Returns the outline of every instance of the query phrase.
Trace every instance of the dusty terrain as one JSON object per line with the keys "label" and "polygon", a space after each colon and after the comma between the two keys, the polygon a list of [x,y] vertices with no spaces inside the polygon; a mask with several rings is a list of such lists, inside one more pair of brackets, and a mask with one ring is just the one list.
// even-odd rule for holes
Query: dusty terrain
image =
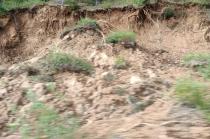
{"label": "dusty terrain", "polygon": [[[183,105],[177,101],[173,94],[173,85],[177,79],[190,73],[190,70],[185,67],[181,64],[181,60],[184,55],[191,52],[206,52],[210,50],[210,45],[204,38],[205,32],[209,26],[210,20],[203,9],[196,6],[177,6],[177,11],[183,10],[184,16],[182,16],[168,20],[160,20],[156,14],[143,14],[142,9],[126,8],[117,8],[109,10],[93,10],[95,11],[82,10],[79,12],[72,12],[63,7],[43,6],[39,6],[29,10],[26,9],[15,11],[9,16],[0,17],[0,65],[0,136],[3,139],[20,138],[18,133],[12,133],[8,131],[7,125],[11,123],[31,105],[27,100],[24,91],[29,88],[35,92],[41,101],[57,109],[61,115],[73,115],[78,117],[82,120],[82,125],[78,132],[80,134],[85,134],[85,138],[96,139],[210,139],[210,126],[198,110]],[[42,68],[36,66],[37,61],[46,55],[50,50],[64,51],[89,60],[95,66],[95,73],[90,76],[77,73],[63,72],[54,75],[42,74]],[[105,35],[112,30],[132,30],[137,33],[137,40],[138,48],[135,50],[125,48],[119,45],[113,46],[105,43],[103,35],[97,32],[89,30],[76,35],[72,32],[62,39],[60,39],[60,35],[65,27],[73,27],[80,17],[85,16],[96,19],[102,29],[102,33]],[[122,70],[113,68],[114,59],[119,55],[123,55],[129,63],[129,68]],[[40,71],[40,80],[32,80],[30,76],[30,71],[28,67],[32,67]],[[57,86],[53,93],[46,90],[46,84],[51,81]],[[160,12],[163,6],[146,7],[145,10],[151,9],[156,12]],[[12,113],[15,106],[17,113]],[[68,39],[68,35],[73,36],[72,39]]]}

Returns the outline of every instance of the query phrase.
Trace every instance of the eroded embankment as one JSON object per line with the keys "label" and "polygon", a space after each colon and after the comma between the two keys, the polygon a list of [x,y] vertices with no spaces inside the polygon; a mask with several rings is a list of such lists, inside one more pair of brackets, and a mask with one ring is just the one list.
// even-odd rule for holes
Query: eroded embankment
{"label": "eroded embankment", "polygon": [[[1,23],[0,34],[1,62],[17,62],[22,59],[26,59],[28,56],[33,55],[37,52],[39,53],[40,49],[43,49],[53,41],[66,26],[70,27],[74,26],[75,22],[81,18],[87,15],[96,16],[96,18],[100,18],[101,14],[104,17],[110,18],[114,17],[114,18],[118,17],[122,17],[122,15],[129,15],[137,10],[121,9],[115,10],[111,12],[105,11],[96,12],[78,11],[69,11],[68,8],[64,8],[51,6],[38,6],[32,9],[25,9],[21,10],[13,11],[8,15],[1,18],[0,23]],[[113,22],[113,19],[109,19],[108,22]],[[121,21],[117,22],[120,23]]]}
{"label": "eroded embankment", "polygon": [[[126,30],[133,30],[137,32],[142,32],[140,27],[150,28],[151,24],[145,26],[145,21],[146,22],[154,23],[157,19],[161,19],[161,14],[166,6],[167,7],[169,5],[159,4],[155,4],[139,8],[128,7],[107,9],[98,9],[92,10],[82,9],[78,11],[70,11],[67,7],[51,6],[46,5],[42,6],[37,6],[30,9],[22,9],[11,11],[8,15],[0,17],[0,33],[1,63],[10,62],[17,62],[22,60],[20,59],[26,59],[30,56],[39,53],[43,50],[44,51],[45,47],[55,41],[55,40],[62,30],[64,30],[64,27],[73,27],[78,20],[82,17],[90,17],[96,19],[103,27],[103,31],[105,34],[111,30],[123,29]],[[172,5],[177,13],[175,18],[179,18],[186,12],[181,9],[185,8],[189,8],[191,6],[176,6]],[[177,19],[176,21],[170,21],[172,26],[176,26],[177,22],[182,22]]]}
{"label": "eroded embankment", "polygon": [[[176,17],[166,20],[161,19],[161,11],[167,6],[159,4],[138,9],[132,8],[117,8],[106,10],[84,10],[72,12],[65,8],[49,6],[39,6],[28,10],[19,10],[15,11],[10,15],[0,19],[2,23],[1,27],[0,42],[2,52],[1,57],[1,63],[18,63],[1,70],[0,87],[0,113],[2,114],[0,118],[0,136],[6,137],[12,134],[17,138],[21,136],[18,130],[14,133],[10,132],[8,125],[13,125],[21,116],[25,114],[32,104],[27,98],[28,91],[33,92],[39,101],[47,105],[56,109],[58,113],[64,116],[77,116],[81,121],[81,129],[79,129],[79,135],[84,134],[85,138],[96,139],[118,138],[127,139],[152,139],[157,138],[164,139],[173,139],[186,138],[195,139],[200,138],[205,139],[209,139],[209,125],[201,118],[201,114],[194,109],[186,106],[180,105],[170,97],[170,90],[174,80],[182,75],[186,72],[186,68],[181,66],[180,60],[184,54],[195,51],[198,52],[209,51],[210,47],[204,38],[205,31],[208,27],[206,15],[203,10],[196,6],[175,6],[177,13]],[[76,56],[87,59],[94,66],[95,72],[92,76],[66,71],[52,74],[45,71],[45,65],[41,65],[37,66],[39,59],[45,56],[50,50],[59,51],[73,54]],[[137,49],[127,49],[120,45],[112,46],[104,42],[104,35],[114,30],[132,30],[136,32],[137,36]],[[83,32],[79,32],[70,31],[65,37],[60,38],[61,33],[65,27],[73,27],[80,17],[87,17],[96,19],[101,28],[101,32],[97,32],[93,30],[87,30]],[[125,69],[117,69],[113,67],[115,61],[118,56],[123,56],[129,64],[129,67]]]}

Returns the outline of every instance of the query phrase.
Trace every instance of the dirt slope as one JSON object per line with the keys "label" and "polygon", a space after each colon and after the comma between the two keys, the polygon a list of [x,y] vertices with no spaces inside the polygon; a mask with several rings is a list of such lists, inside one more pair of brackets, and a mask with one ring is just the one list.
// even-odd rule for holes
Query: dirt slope
{"label": "dirt slope", "polygon": [[[206,16],[202,9],[195,6],[184,8],[185,16],[169,19],[171,20],[160,20],[159,16],[161,11],[164,6],[160,5],[145,7],[149,14],[145,14],[142,9],[126,8],[117,8],[109,10],[99,10],[91,11],[83,10],[76,12],[72,12],[63,7],[41,6],[36,7],[29,10],[25,9],[12,12],[10,16],[1,17],[0,20],[0,55],[2,67],[3,74],[0,79],[0,135],[4,139],[10,139],[12,133],[8,131],[7,124],[11,123],[31,105],[26,98],[25,90],[29,88],[34,91],[41,101],[55,108],[63,115],[73,115],[81,118],[82,125],[78,132],[80,134],[86,134],[85,138],[96,139],[205,139],[209,139],[210,135],[209,131],[210,127],[204,119],[201,113],[194,109],[184,106],[177,102],[173,95],[173,85],[176,79],[186,74],[189,70],[182,66],[180,60],[186,53],[193,52],[205,52],[210,50],[210,45],[205,40],[203,36],[208,26]],[[36,69],[41,71],[43,69],[36,65],[37,61],[48,53],[51,50],[64,51],[89,60],[95,66],[95,73],[91,76],[76,73],[66,72],[53,75],[39,75],[44,77],[38,81],[30,79],[28,66],[32,66]],[[73,27],[80,17],[85,16],[96,19],[102,29],[103,34],[105,35],[112,30],[120,29],[125,30],[132,30],[136,32],[138,37],[137,42],[138,46],[137,50],[127,49],[120,45],[112,46],[104,43],[103,35],[97,32],[90,30],[77,34],[72,32],[62,39],[60,39],[60,35],[65,27]],[[129,63],[129,68],[125,70],[120,70],[113,68],[114,61],[118,55],[124,56]],[[46,86],[47,82],[52,82],[56,84],[56,89],[54,93],[46,91]],[[14,105],[16,108],[16,113],[11,112]],[[184,7],[176,6],[177,12]],[[15,133],[15,139],[19,137],[19,133]],[[71,39],[67,39],[69,35],[74,37]]]}

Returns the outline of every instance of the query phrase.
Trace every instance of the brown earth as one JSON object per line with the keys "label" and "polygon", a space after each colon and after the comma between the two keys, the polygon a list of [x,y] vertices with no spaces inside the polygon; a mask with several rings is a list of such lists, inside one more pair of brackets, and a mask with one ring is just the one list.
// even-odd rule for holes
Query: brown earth
{"label": "brown earth", "polygon": [[[4,139],[15,138],[19,138],[18,132],[12,137],[6,125],[13,122],[20,115],[31,105],[27,100],[24,91],[29,88],[34,91],[41,101],[55,108],[63,115],[73,115],[81,118],[82,125],[78,132],[80,134],[86,134],[85,138],[96,139],[210,139],[210,127],[199,111],[180,104],[175,98],[173,94],[173,85],[177,78],[182,77],[191,71],[181,65],[181,60],[184,55],[191,52],[208,52],[210,49],[210,45],[204,38],[205,32],[209,26],[207,16],[202,8],[195,6],[186,6],[182,12],[184,16],[180,16],[169,20],[161,20],[159,14],[164,6],[159,5],[148,7],[137,9],[128,7],[126,8],[116,8],[108,10],[84,10],[73,12],[64,7],[47,6],[45,5],[32,8],[13,11],[10,16],[5,16],[0,18],[0,50],[1,64],[0,73],[2,73],[0,80],[0,135]],[[39,75],[43,78],[39,80],[32,80],[29,75],[30,71],[28,66],[41,71],[42,69],[36,65],[37,61],[48,53],[50,50],[54,50],[66,52],[87,59],[92,62],[95,68],[95,75],[89,76],[77,73],[65,72],[53,75]],[[134,30],[137,34],[137,40],[138,48],[135,50],[127,49],[120,45],[112,46],[108,44],[104,43],[104,36],[112,30]],[[65,27],[73,27],[80,17],[85,16],[96,19],[102,29],[101,33],[89,30],[83,33],[78,34],[74,32],[69,33],[61,40],[60,35]],[[120,70],[113,68],[114,60],[118,55],[122,55],[129,63],[129,68],[125,70]],[[54,93],[46,91],[46,86],[47,82],[52,82],[56,84],[56,89]],[[184,8],[181,6],[175,6],[177,12]],[[15,105],[17,113],[11,111]]]}

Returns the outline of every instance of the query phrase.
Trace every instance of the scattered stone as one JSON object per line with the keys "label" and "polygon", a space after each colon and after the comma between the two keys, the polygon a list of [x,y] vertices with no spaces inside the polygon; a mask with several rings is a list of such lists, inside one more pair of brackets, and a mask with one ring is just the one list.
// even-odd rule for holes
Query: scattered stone
{"label": "scattered stone", "polygon": [[37,97],[40,97],[46,94],[47,92],[47,91],[44,84],[42,83],[38,83],[34,85],[32,89],[32,91],[36,93]]}
{"label": "scattered stone", "polygon": [[112,73],[108,72],[104,74],[102,75],[104,75],[103,78],[107,83],[109,83],[115,80],[115,77]]}
{"label": "scattered stone", "polygon": [[147,69],[147,72],[149,76],[149,78],[155,78],[156,76],[156,75],[151,69]]}
{"label": "scattered stone", "polygon": [[6,73],[7,69],[5,66],[0,66],[0,78]]}
{"label": "scattered stone", "polygon": [[26,66],[28,67],[25,67],[26,72],[27,70],[27,75],[30,76],[34,76],[39,74],[40,72],[37,68],[30,66]]}
{"label": "scattered stone", "polygon": [[0,89],[0,99],[3,99],[7,93],[7,90],[5,89]]}
{"label": "scattered stone", "polygon": [[132,113],[136,113],[137,112],[142,111],[147,107],[153,104],[154,102],[154,100],[148,99],[150,100],[141,101],[134,103],[133,102],[131,106],[132,108]]}
{"label": "scattered stone", "polygon": [[122,41],[120,44],[126,48],[129,49],[130,48],[134,50],[138,47],[137,46],[136,42],[132,41]]}
{"label": "scattered stone", "polygon": [[140,77],[136,75],[132,75],[130,79],[130,84],[142,83],[143,81]]}
{"label": "scattered stone", "polygon": [[77,106],[75,110],[77,114],[82,115],[84,112],[84,106],[81,104],[77,105]]}
{"label": "scattered stone", "polygon": [[0,131],[4,126],[4,125],[7,121],[9,117],[8,116],[6,113],[5,111],[5,113],[1,113],[0,120]]}
{"label": "scattered stone", "polygon": [[28,110],[30,110],[30,109],[33,104],[34,103],[29,103],[25,105],[20,109],[19,113],[21,113],[19,114],[23,116],[26,115]]}
{"label": "scattered stone", "polygon": [[29,82],[28,81],[24,81],[21,85],[20,87],[24,90],[26,90],[30,88],[31,86]]}

